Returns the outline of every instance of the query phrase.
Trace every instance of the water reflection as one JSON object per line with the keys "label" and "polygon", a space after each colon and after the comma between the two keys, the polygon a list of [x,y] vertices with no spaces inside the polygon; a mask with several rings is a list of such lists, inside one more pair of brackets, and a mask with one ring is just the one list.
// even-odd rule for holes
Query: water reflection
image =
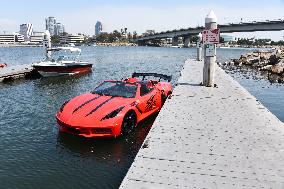
{"label": "water reflection", "polygon": [[150,129],[157,115],[155,114],[138,124],[138,126],[134,129],[132,133],[126,136],[122,136],[117,138],[87,138],[75,136],[68,134],[59,132],[57,139],[57,147],[63,150],[67,150],[71,152],[77,156],[84,158],[94,158],[98,161],[104,163],[111,164],[127,164],[131,158],[134,158]]}
{"label": "water reflection", "polygon": [[274,74],[267,71],[261,71],[255,68],[253,68],[250,66],[222,66],[222,68],[226,70],[227,73],[234,74],[234,77],[239,77],[241,76],[237,74],[241,74],[242,76],[240,77],[245,77],[246,79],[250,79],[258,81],[261,80],[268,80],[268,82],[272,84],[275,83],[280,83],[280,84],[284,83],[284,78],[282,74]]}

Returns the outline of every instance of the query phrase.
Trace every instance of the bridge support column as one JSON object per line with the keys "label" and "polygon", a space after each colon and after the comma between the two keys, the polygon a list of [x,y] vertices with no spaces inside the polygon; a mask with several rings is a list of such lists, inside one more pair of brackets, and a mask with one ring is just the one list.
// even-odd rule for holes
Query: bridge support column
{"label": "bridge support column", "polygon": [[184,45],[182,46],[185,47],[189,47],[190,45],[190,36],[187,36],[183,38]]}
{"label": "bridge support column", "polygon": [[178,46],[178,37],[173,37],[172,40],[172,46]]}
{"label": "bridge support column", "polygon": [[[203,77],[203,85],[207,87],[214,87],[215,77],[215,73],[216,55],[216,45],[214,44],[204,44],[204,58]],[[206,16],[205,21],[205,28],[206,30],[210,30],[217,29],[217,18],[213,11],[209,11],[211,12]]]}
{"label": "bridge support column", "polygon": [[146,45],[146,41],[142,40],[138,40],[138,46],[145,46]]}

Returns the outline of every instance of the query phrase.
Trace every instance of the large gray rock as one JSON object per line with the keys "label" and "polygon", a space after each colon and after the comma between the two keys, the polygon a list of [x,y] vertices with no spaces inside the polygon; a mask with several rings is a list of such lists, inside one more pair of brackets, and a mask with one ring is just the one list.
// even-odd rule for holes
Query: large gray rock
{"label": "large gray rock", "polygon": [[237,59],[233,59],[234,65],[239,65],[243,62],[241,60]]}
{"label": "large gray rock", "polygon": [[270,65],[274,65],[278,63],[279,59],[279,58],[276,54],[272,54],[269,58],[269,63]]}
{"label": "large gray rock", "polygon": [[249,60],[250,65],[251,64],[255,64],[260,62],[260,60],[257,56],[257,58],[253,58]]}
{"label": "large gray rock", "polygon": [[283,76],[279,76],[278,81],[278,83],[284,83],[284,77]]}

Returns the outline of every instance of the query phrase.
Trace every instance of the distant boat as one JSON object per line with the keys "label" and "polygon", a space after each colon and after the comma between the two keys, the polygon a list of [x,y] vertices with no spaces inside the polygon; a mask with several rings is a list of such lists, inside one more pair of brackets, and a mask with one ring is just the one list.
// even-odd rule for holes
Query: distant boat
{"label": "distant boat", "polygon": [[69,43],[70,48],[71,47],[75,47],[75,44],[73,43]]}
{"label": "distant boat", "polygon": [[221,46],[219,48],[225,49],[228,48],[232,48],[229,46]]}
{"label": "distant boat", "polygon": [[[58,48],[53,48],[46,50],[51,53],[51,54],[50,58],[47,58],[43,61],[36,63],[32,63],[32,67],[36,70],[44,77],[54,76],[67,75],[71,75],[75,74],[91,72],[92,64],[87,62],[83,62],[79,60],[80,52],[81,54],[81,49],[72,47],[56,47]],[[55,54],[60,51],[62,53],[57,55],[59,56],[51,56]]]}
{"label": "distant boat", "polygon": [[0,63],[0,68],[4,68],[8,66],[7,65],[6,63]]}

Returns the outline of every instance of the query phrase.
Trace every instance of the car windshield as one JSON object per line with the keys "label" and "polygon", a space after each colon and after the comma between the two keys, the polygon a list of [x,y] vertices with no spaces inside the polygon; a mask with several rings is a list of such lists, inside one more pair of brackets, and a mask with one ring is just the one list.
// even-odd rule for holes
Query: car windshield
{"label": "car windshield", "polygon": [[116,82],[106,81],[92,91],[92,93],[101,95],[112,96],[122,97],[129,98],[134,98],[136,94],[137,89],[137,85],[135,84],[123,82],[117,81]]}

